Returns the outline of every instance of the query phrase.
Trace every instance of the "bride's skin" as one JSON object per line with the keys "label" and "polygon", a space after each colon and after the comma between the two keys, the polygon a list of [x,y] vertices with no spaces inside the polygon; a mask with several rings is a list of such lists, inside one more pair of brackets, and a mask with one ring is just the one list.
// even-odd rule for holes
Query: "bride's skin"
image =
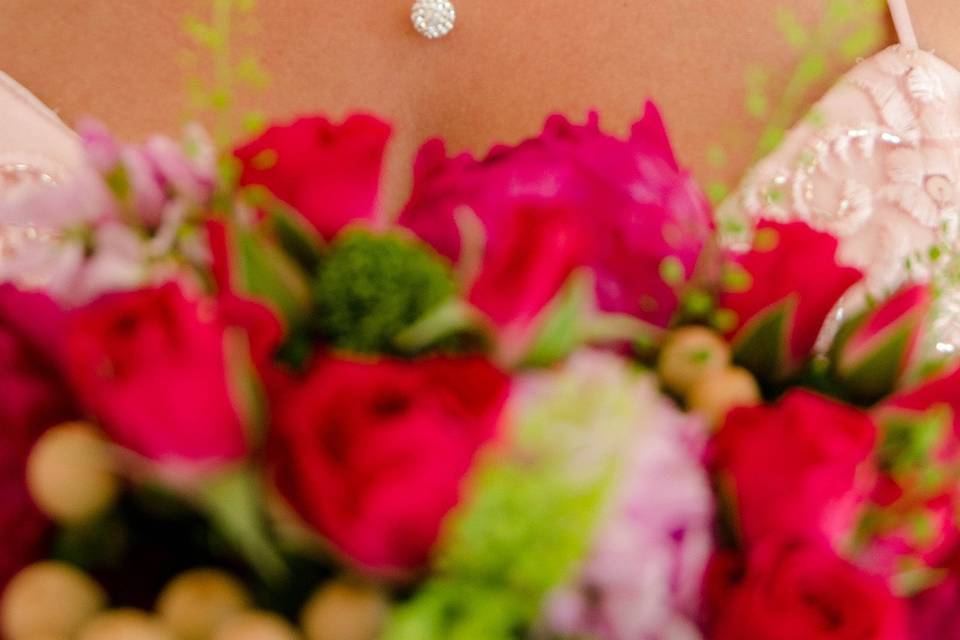
{"label": "bride's skin", "polygon": [[[460,19],[454,34],[442,41],[429,42],[412,32],[407,19],[411,0],[260,0],[258,35],[243,47],[259,52],[273,80],[269,91],[258,98],[268,114],[281,117],[320,109],[338,118],[357,107],[380,113],[397,124],[386,188],[388,202],[399,202],[409,185],[409,158],[425,136],[443,135],[453,149],[466,148],[479,152],[495,141],[513,141],[538,131],[547,113],[559,111],[581,119],[589,108],[598,107],[607,128],[622,133],[650,96],[661,106],[682,161],[702,177],[718,175],[707,163],[705,148],[723,132],[742,132],[746,138],[756,138],[758,125],[744,110],[744,73],[759,61],[772,72],[772,90],[777,91],[797,59],[774,25],[775,7],[786,5],[812,24],[818,21],[824,0],[593,0],[586,2],[547,0],[455,0]],[[183,74],[177,60],[184,47],[180,16],[205,4],[199,0],[1,0],[0,15],[0,68],[32,90],[69,122],[88,112],[107,122],[120,134],[134,138],[153,130],[176,131],[183,105]],[[910,0],[921,43],[954,63],[960,62],[960,46],[951,35],[960,27],[954,0]],[[742,172],[752,159],[749,153],[734,153],[721,170],[729,178]],[[880,18],[887,43],[894,39],[886,19]]]}

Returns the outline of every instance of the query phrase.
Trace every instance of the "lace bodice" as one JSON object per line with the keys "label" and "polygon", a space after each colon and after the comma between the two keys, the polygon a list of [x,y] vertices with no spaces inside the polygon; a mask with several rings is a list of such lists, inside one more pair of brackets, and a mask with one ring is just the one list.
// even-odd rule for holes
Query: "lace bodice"
{"label": "lace bodice", "polygon": [[859,304],[864,293],[883,294],[907,280],[927,281],[932,279],[943,286],[935,333],[942,351],[960,343],[960,281],[954,281],[960,245],[960,71],[931,53],[916,48],[904,0],[890,0],[902,42],[856,65],[786,137],[782,145],[750,172],[742,184],[719,210],[720,219],[736,222],[763,217],[798,219],[841,237],[840,259],[866,272],[866,289],[852,293],[837,312],[841,315]]}
{"label": "lace bodice", "polygon": [[6,192],[20,185],[30,183],[54,183],[63,179],[79,161],[80,155],[79,145],[74,134],[54,113],[10,77],[0,72],[0,190]]}
{"label": "lace bodice", "polygon": [[[0,198],[15,197],[18,190],[39,185],[54,185],[67,177],[80,161],[80,146],[75,134],[48,108],[8,76],[0,72]],[[24,252],[36,249],[38,244],[50,241],[49,233],[30,224],[5,224],[0,225],[0,258],[9,258]]]}

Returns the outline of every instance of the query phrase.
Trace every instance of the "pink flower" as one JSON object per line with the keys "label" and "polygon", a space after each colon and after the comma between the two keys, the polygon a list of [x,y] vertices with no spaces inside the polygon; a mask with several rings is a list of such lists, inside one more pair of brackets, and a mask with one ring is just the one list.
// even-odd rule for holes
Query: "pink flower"
{"label": "pink flower", "polygon": [[729,493],[738,528],[746,544],[752,545],[774,534],[823,540],[839,549],[851,538],[872,490],[874,475],[869,463],[876,437],[876,428],[868,415],[856,409],[803,390],[792,390],[777,405],[733,409],[711,444],[711,465],[719,477],[720,487]]}
{"label": "pink flower", "polygon": [[72,313],[66,333],[66,363],[71,383],[84,407],[119,445],[162,465],[219,465],[245,457],[251,446],[230,377],[238,373],[239,362],[228,371],[227,325],[213,303],[191,299],[174,283],[161,287],[107,295]]}
{"label": "pink flower", "polygon": [[0,591],[15,572],[39,556],[45,541],[47,522],[30,499],[25,483],[26,459],[33,444],[46,428],[76,416],[72,396],[61,378],[59,349],[63,317],[62,312],[45,295],[21,292],[9,285],[1,285],[0,290],[0,426],[0,557]]}
{"label": "pink flower", "polygon": [[430,359],[411,362],[387,360],[355,361],[329,357],[316,361],[306,376],[272,398],[275,415],[270,462],[280,492],[301,517],[333,546],[360,566],[382,573],[418,569],[428,560],[445,515],[459,503],[461,485],[480,447],[496,434],[509,386],[509,378],[482,359]]}
{"label": "pink flower", "polygon": [[721,300],[721,306],[736,313],[738,323],[730,333],[740,359],[755,373],[771,379],[782,378],[794,372],[810,355],[828,315],[845,292],[863,277],[856,269],[840,266],[836,260],[838,240],[829,234],[816,231],[801,221],[787,224],[765,221],[758,224],[757,247],[737,257],[736,261],[748,277],[749,285],[746,289],[725,293]]}
{"label": "pink flower", "polygon": [[717,640],[907,640],[905,604],[891,593],[883,580],[865,573],[837,555],[828,547],[806,542],[772,539],[752,550],[739,570],[724,574],[722,558],[715,566],[718,570],[712,577],[714,582],[708,592],[710,618],[707,637]]}
{"label": "pink flower", "polygon": [[504,253],[515,217],[531,207],[567,211],[585,247],[584,264],[594,269],[600,310],[630,314],[660,325],[667,325],[677,305],[676,291],[661,278],[661,267],[665,259],[675,259],[690,274],[713,227],[708,206],[687,173],[678,167],[656,108],[648,103],[644,118],[634,125],[630,138],[623,142],[601,132],[595,113],[585,126],[574,125],[557,115],[550,119],[541,135],[512,147],[496,147],[482,162],[465,155],[448,159],[442,141],[433,141],[424,146],[417,160],[414,193],[399,220],[448,258],[459,260],[468,248],[462,246],[457,217],[467,211],[479,218],[485,231],[487,260]]}
{"label": "pink flower", "polygon": [[330,239],[351,221],[374,219],[384,153],[390,134],[390,127],[373,116],[355,115],[336,125],[323,117],[301,118],[287,125],[271,127],[258,138],[237,148],[233,153],[242,163],[241,186],[260,185],[268,189],[276,197],[301,213],[325,238]]}
{"label": "pink flower", "polygon": [[699,639],[696,623],[700,608],[701,585],[713,545],[713,501],[709,479],[700,461],[706,441],[706,426],[695,417],[685,416],[660,398],[651,414],[638,428],[626,456],[609,517],[601,525],[577,579],[554,592],[547,605],[547,622],[551,630],[564,637],[587,637],[605,640]]}

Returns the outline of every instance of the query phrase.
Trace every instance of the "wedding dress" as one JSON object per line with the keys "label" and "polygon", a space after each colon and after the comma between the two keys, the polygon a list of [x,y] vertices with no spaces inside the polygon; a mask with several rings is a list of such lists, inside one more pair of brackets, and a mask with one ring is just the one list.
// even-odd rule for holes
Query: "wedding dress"
{"label": "wedding dress", "polygon": [[[960,230],[960,71],[931,53],[919,49],[905,0],[888,0],[900,42],[857,65],[832,88],[805,119],[788,134],[780,147],[751,171],[733,195],[718,210],[719,217],[799,219],[841,237],[841,260],[862,269],[867,275],[866,289],[849,298],[837,314],[856,304],[865,293],[882,294],[908,279],[925,280],[938,277],[944,291],[934,332],[945,351],[960,343],[960,268],[955,282],[948,282]],[[29,182],[58,182],[80,161],[77,139],[56,115],[11,79],[0,73],[0,191]],[[0,230],[0,251],[17,240]]]}
{"label": "wedding dress", "polygon": [[908,280],[935,281],[941,291],[933,334],[938,351],[953,351],[960,342],[960,245],[960,192],[960,70],[918,46],[906,0],[888,0],[900,42],[858,64],[839,81],[786,137],[779,148],[750,171],[740,186],[718,210],[720,220],[731,219],[735,222],[762,217],[802,221],[840,237],[840,259],[865,271],[865,288],[851,294],[838,311],[836,321],[867,294],[881,295]]}
{"label": "wedding dress", "polygon": [[75,136],[53,111],[48,108],[6,74],[0,72],[0,191],[27,183],[40,182],[52,183],[63,179],[80,160],[80,148]]}

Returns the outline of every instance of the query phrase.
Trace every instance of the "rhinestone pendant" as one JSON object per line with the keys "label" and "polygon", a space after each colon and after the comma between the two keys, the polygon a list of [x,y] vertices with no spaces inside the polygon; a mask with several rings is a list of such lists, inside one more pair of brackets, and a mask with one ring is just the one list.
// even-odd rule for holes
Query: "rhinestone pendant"
{"label": "rhinestone pendant", "polygon": [[415,0],[411,12],[411,19],[414,27],[420,34],[429,39],[441,38],[449,34],[455,26],[456,16],[455,8],[450,0]]}

